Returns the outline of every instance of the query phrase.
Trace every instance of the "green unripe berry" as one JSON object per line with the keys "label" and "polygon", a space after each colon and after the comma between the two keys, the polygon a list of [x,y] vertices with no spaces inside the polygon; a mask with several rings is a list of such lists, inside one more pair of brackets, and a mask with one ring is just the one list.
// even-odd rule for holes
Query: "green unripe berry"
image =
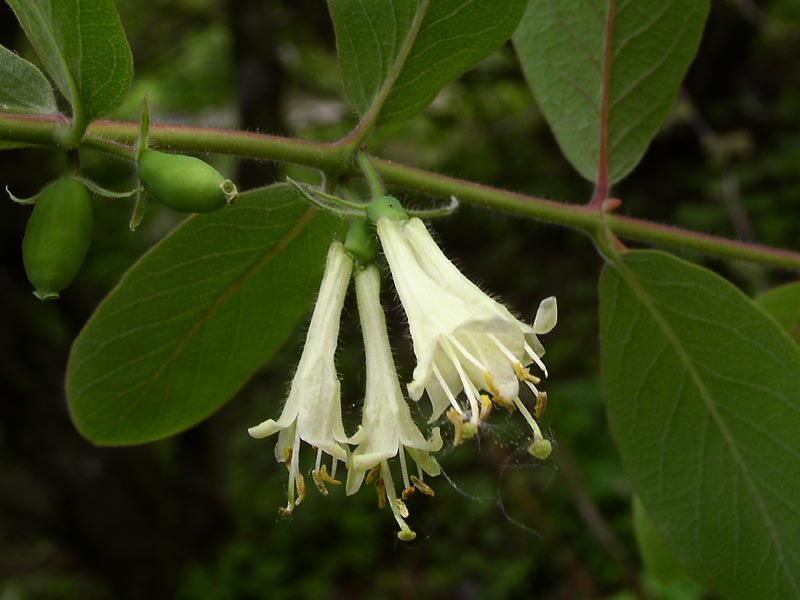
{"label": "green unripe berry", "polygon": [[409,217],[403,208],[399,200],[391,196],[385,196],[372,200],[367,206],[367,217],[374,225],[381,218],[388,218],[399,221],[408,221]]}
{"label": "green unripe berry", "polygon": [[237,195],[236,186],[209,164],[195,157],[161,152],[145,148],[140,154],[137,167],[139,180],[147,192],[156,200],[177,211],[198,213],[214,211],[233,201]]}
{"label": "green unripe berry", "polygon": [[89,193],[83,184],[73,179],[64,178],[52,182],[40,192],[27,224],[22,244],[23,261],[28,279],[35,288],[34,295],[43,300],[58,298],[60,292],[70,284],[80,269],[91,242],[93,215]]}

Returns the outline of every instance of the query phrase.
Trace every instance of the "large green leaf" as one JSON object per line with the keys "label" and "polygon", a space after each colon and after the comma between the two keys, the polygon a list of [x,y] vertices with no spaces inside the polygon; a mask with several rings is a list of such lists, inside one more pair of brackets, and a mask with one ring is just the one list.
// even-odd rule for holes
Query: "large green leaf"
{"label": "large green leaf", "polygon": [[362,117],[371,110],[380,110],[381,121],[386,122],[410,118],[426,107],[444,85],[459,76],[508,40],[524,12],[525,0],[470,0],[327,0],[335,29],[339,61],[346,91]]}
{"label": "large green leaf", "polygon": [[697,49],[709,7],[709,0],[531,0],[513,39],[523,70],[535,97],[568,160],[586,179],[606,185],[616,182],[630,172],[640,159],[670,110],[684,75]]}
{"label": "large green leaf", "polygon": [[623,254],[618,265],[606,264],[600,279],[602,375],[610,426],[628,475],[654,524],[694,579],[730,599],[800,598],[800,351],[782,330],[735,287],[712,272],[658,251],[634,251]]}
{"label": "large green leaf", "polygon": [[47,71],[73,107],[73,113],[86,122],[111,111],[124,97],[127,92],[133,71],[131,52],[117,12],[112,0],[7,0],[17,17]]}
{"label": "large green leaf", "polygon": [[0,45],[0,111],[19,113],[51,113],[57,110],[52,88],[44,76],[35,66],[4,47]]}
{"label": "large green leaf", "polygon": [[776,320],[783,329],[794,339],[796,343],[800,345],[800,283],[791,283],[771,289],[755,298],[755,303]]}
{"label": "large green leaf", "polygon": [[278,185],[242,194],[235,205],[210,214],[193,216],[140,259],[101,304],[74,343],[67,368],[66,389],[71,416],[78,430],[92,442],[108,445],[134,444],[163,438],[196,424],[228,401],[249,378],[282,345],[315,296],[324,266],[325,254],[340,220],[315,211],[289,187]]}

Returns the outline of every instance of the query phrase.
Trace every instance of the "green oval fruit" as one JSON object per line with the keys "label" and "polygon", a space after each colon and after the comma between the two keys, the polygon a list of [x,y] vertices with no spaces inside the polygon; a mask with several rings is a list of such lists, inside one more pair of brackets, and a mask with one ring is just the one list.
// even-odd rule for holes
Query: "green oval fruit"
{"label": "green oval fruit", "polygon": [[225,178],[209,164],[195,157],[165,153],[145,148],[141,153],[138,160],[138,175],[141,183],[147,192],[155,199],[175,210],[182,212],[210,212],[218,209],[234,200],[237,194],[236,186],[229,180]]}
{"label": "green oval fruit", "polygon": [[80,269],[91,242],[93,215],[89,193],[83,184],[73,179],[64,178],[52,182],[39,193],[33,210],[27,224],[22,244],[23,261],[28,279],[35,288],[34,295],[43,300],[57,298],[60,292],[70,284]]}

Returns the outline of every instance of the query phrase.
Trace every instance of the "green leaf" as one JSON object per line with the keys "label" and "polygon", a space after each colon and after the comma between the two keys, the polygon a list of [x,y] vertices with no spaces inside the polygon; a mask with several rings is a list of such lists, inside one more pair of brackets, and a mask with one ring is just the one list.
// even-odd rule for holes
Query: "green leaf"
{"label": "green leaf", "polygon": [[18,113],[52,113],[57,111],[56,103],[51,86],[41,72],[35,66],[4,47],[0,45],[0,111]]}
{"label": "green leaf", "polygon": [[513,41],[529,85],[564,154],[580,174],[604,187],[621,179],[635,167],[669,112],[686,71],[696,52],[709,9],[710,0],[530,0]]}
{"label": "green leaf", "polygon": [[510,38],[524,10],[526,0],[474,0],[467,2],[459,0],[328,0],[329,7],[336,34],[338,55],[346,92],[362,117],[371,111],[380,111],[381,122],[398,121],[412,117],[426,107],[445,84],[456,78],[499,47]]}
{"label": "green leaf", "polygon": [[665,542],[663,538],[652,523],[638,497],[634,496],[632,503],[633,522],[635,535],[646,570],[653,577],[661,583],[668,584],[687,577],[685,570],[681,565],[674,551]]}
{"label": "green leaf", "polygon": [[314,209],[285,184],[243,193],[235,205],[213,213],[191,217],[145,255],[131,269],[97,309],[74,343],[67,366],[66,392],[72,418],[79,431],[94,443],[108,445],[134,444],[151,441],[175,434],[201,421],[229,400],[265,361],[283,344],[300,318],[306,313],[319,285],[327,249],[341,221]]}
{"label": "green leaf", "polygon": [[800,351],[777,325],[729,282],[705,269],[657,251],[634,251],[623,254],[618,265],[606,264],[600,280],[602,373],[610,427],[632,484],[658,531],[675,551],[689,574],[708,588],[730,599],[800,598],[800,426]]}
{"label": "green leaf", "polygon": [[786,331],[795,342],[800,345],[800,283],[790,283],[767,291],[755,299],[755,303],[764,311],[775,319],[784,331]]}
{"label": "green leaf", "polygon": [[48,73],[73,107],[73,116],[84,124],[111,111],[126,95],[133,72],[131,52],[117,12],[112,0],[7,0]]}

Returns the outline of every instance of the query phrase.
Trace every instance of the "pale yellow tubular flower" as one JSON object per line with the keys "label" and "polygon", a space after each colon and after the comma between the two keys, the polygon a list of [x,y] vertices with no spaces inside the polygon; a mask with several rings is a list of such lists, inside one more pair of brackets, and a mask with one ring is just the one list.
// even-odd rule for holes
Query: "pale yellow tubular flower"
{"label": "pale yellow tubular flower", "polygon": [[[544,350],[536,335],[548,332],[556,325],[557,305],[554,296],[541,302],[533,327],[521,321],[504,306],[486,294],[464,276],[443,254],[421,221],[415,218],[405,221],[382,218],[377,221],[377,231],[402,304],[407,315],[417,362],[412,381],[408,387],[411,397],[418,400],[426,390],[433,406],[432,420],[437,418],[451,405],[466,424],[462,432],[465,438],[477,431],[481,410],[486,414],[485,403],[481,399],[481,390],[488,391],[500,406],[519,407],[519,383],[523,382],[538,397],[538,378],[530,374],[526,366],[533,362],[547,375],[542,358]],[[467,398],[467,409],[462,408],[457,399],[462,390]],[[535,440],[543,438],[534,420],[532,427]]]}
{"label": "pale yellow tubular flower", "polygon": [[[400,528],[399,537],[404,540],[414,539],[414,534],[403,519],[409,514],[402,499],[397,496],[387,460],[398,455],[402,476],[403,496],[407,497],[414,488],[429,490],[422,482],[423,472],[433,476],[439,474],[439,465],[428,453],[440,450],[443,444],[438,428],[434,428],[430,439],[426,439],[412,419],[409,408],[401,389],[392,355],[386,327],[384,312],[380,303],[380,277],[377,267],[371,265],[356,274],[355,283],[358,307],[366,354],[366,391],[361,426],[350,441],[358,446],[348,458],[347,494],[353,494],[360,488],[367,472],[379,467],[377,486],[380,495],[382,489]],[[409,476],[406,453],[410,455],[416,464],[418,473]]]}
{"label": "pale yellow tubular flower", "polygon": [[[348,439],[342,423],[340,396],[340,385],[334,362],[334,357],[338,340],[340,318],[352,270],[353,264],[340,243],[334,242],[329,248],[323,278],[302,354],[294,376],[286,403],[278,420],[269,419],[247,430],[251,436],[260,439],[279,432],[275,453],[277,461],[286,463],[289,471],[288,502],[282,513],[289,514],[302,499],[304,483],[299,467],[300,445],[301,440],[318,449],[318,464],[322,451],[333,458],[331,478],[335,476],[336,462],[347,458],[346,445]],[[317,464],[315,482],[321,467]]]}

